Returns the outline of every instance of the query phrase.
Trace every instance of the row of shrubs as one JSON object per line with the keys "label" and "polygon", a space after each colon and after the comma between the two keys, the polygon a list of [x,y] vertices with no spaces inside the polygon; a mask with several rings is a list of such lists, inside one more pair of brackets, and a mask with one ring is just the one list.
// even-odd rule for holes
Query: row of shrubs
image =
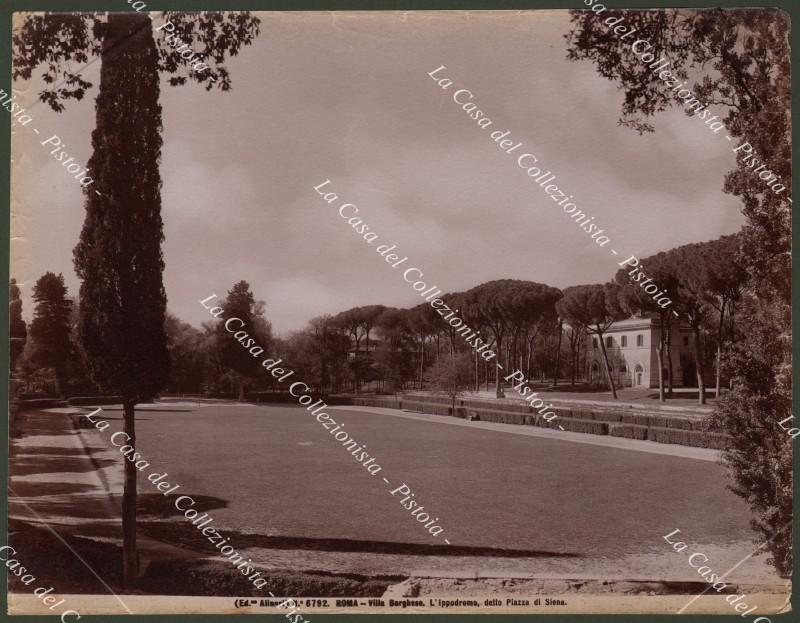
{"label": "row of shrubs", "polygon": [[556,429],[562,428],[567,431],[600,435],[607,435],[609,423],[561,417],[548,421],[540,415],[490,410],[465,410],[468,416],[472,415],[474,420],[519,425],[533,426]]}
{"label": "row of shrubs", "polygon": [[698,430],[685,430],[673,428],[627,424],[610,424],[609,434],[613,436],[642,440],[647,440],[662,443],[717,449],[726,449],[731,437],[723,433]]}
{"label": "row of shrubs", "polygon": [[[649,427],[672,428],[694,431],[706,431],[706,426],[703,420],[698,418],[678,417],[650,413],[622,412],[605,408],[591,409],[559,406],[550,409],[558,414],[560,418],[582,420],[593,420],[602,422],[631,424]],[[521,413],[530,414],[536,411],[529,405],[520,401],[501,403],[503,408],[499,409],[496,401],[476,399],[461,399],[456,401],[456,406],[471,409]],[[452,401],[449,397],[419,394],[407,394],[402,399],[403,403],[445,404],[450,405]]]}
{"label": "row of shrubs", "polygon": [[404,400],[400,402],[400,408],[412,411],[416,411],[431,414],[448,416],[452,414],[452,408],[441,404],[425,403]]}
{"label": "row of shrubs", "polygon": [[372,406],[401,409],[402,402],[399,398],[392,396],[375,396],[367,397],[353,396],[350,400],[353,405],[360,406]]}
{"label": "row of shrubs", "polygon": [[487,408],[487,402],[476,400],[457,400],[455,410],[451,405],[452,401],[442,397],[411,394],[398,399],[389,400],[373,397],[360,397],[352,399],[353,404],[364,406],[391,406],[417,412],[506,424],[536,426],[597,435],[604,435],[669,444],[716,449],[724,449],[730,441],[729,435],[705,430],[702,421],[649,414],[624,413],[619,415],[608,411],[591,411],[583,409],[557,408],[552,410],[560,417],[547,421],[526,405],[508,403],[502,405],[502,409]]}

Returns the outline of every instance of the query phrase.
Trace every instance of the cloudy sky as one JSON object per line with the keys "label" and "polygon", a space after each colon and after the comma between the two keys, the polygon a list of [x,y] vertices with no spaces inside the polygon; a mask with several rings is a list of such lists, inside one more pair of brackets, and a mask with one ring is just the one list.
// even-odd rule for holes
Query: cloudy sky
{"label": "cloudy sky", "polygon": [[[598,76],[592,64],[567,62],[564,38],[570,22],[565,10],[485,13],[262,13],[261,37],[228,64],[234,79],[233,91],[208,93],[199,86],[161,87],[164,114],[163,195],[165,278],[169,310],[197,326],[209,316],[197,301],[214,293],[222,295],[237,281],[247,279],[278,333],[299,328],[311,317],[365,304],[412,306],[421,300],[371,248],[312,189],[328,178],[342,201],[354,202],[381,242],[392,244],[443,291],[459,291],[495,278],[527,279],[561,287],[609,280],[617,268],[612,257],[572,223],[488,136],[492,130],[507,130],[559,177],[556,182],[607,231],[619,253],[643,256],[686,243],[711,239],[738,230],[743,221],[737,200],[721,193],[723,174],[735,164],[728,142],[676,109],[657,116],[655,133],[642,136],[617,125],[622,95],[614,84]],[[91,154],[95,91],[57,115],[40,103],[29,107],[35,123],[15,130],[12,274],[22,285],[26,318],[31,316],[31,285],[44,271],[62,272],[73,295],[79,286],[70,258],[85,215],[80,187],[38,142],[58,133],[69,154],[85,165]],[[494,125],[483,131],[451,99],[454,88],[468,88]],[[456,86],[442,92],[427,74],[443,64]],[[34,103],[38,84],[18,83],[19,101]],[[84,71],[97,84],[99,62]],[[34,124],[43,134],[39,138],[29,130]]]}

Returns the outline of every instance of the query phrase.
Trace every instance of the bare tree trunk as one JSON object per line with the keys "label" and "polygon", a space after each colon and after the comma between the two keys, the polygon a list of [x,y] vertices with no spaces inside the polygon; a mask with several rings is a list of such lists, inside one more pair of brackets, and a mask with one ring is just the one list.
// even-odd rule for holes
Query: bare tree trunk
{"label": "bare tree trunk", "polygon": [[240,378],[239,384],[239,388],[238,401],[240,402],[244,402],[244,381]]}
{"label": "bare tree trunk", "polygon": [[423,387],[424,358],[424,348],[425,342],[423,337],[420,344],[420,358],[419,381],[419,389],[421,390]]}
{"label": "bare tree trunk", "polygon": [[520,331],[516,327],[512,335],[512,339],[506,361],[507,368],[510,370],[516,369],[516,365],[519,348],[518,341],[519,343],[518,335]]}
{"label": "bare tree trunk", "polygon": [[721,388],[721,364],[722,342],[724,326],[725,302],[723,301],[720,310],[720,318],[718,332],[718,337],[716,359],[716,376],[715,397],[719,400]]}
{"label": "bare tree trunk", "polygon": [[672,372],[674,369],[672,365],[672,326],[667,319],[666,324],[662,322],[662,331],[664,331],[664,345],[667,351],[667,370],[669,373],[667,376],[667,396],[672,397],[672,386],[673,376]]}
{"label": "bare tree trunk", "polygon": [[359,369],[360,339],[357,329],[353,333],[355,344],[355,355],[354,360],[355,366],[353,366],[353,377],[354,375],[353,383],[354,393],[358,395],[360,386],[359,379]]}
{"label": "bare tree trunk", "polygon": [[698,404],[702,405],[706,404],[705,384],[704,375],[704,368],[702,358],[702,349],[700,341],[700,333],[699,328],[696,323],[692,323],[692,329],[694,341],[694,351],[699,394],[698,399]]}
{"label": "bare tree trunk", "polygon": [[60,371],[54,369],[55,385],[55,389],[57,396],[63,398],[64,396],[63,392],[63,388],[62,375]]}
{"label": "bare tree trunk", "polygon": [[533,345],[535,338],[535,334],[532,339],[527,341],[528,350],[527,354],[526,369],[526,378],[531,378],[531,372],[532,358],[534,350]]}
{"label": "bare tree trunk", "polygon": [[571,385],[574,386],[576,382],[577,362],[577,354],[574,348],[571,348],[571,359],[570,363],[571,367]]}
{"label": "bare tree trunk", "polygon": [[598,326],[598,335],[602,354],[603,354],[605,369],[608,382],[610,388],[614,399],[617,399],[617,394],[613,379],[611,373],[610,365],[607,353],[603,336],[600,332]]}
{"label": "bare tree trunk", "polygon": [[[496,382],[495,386],[496,394],[496,398],[503,398],[505,397],[503,389],[501,383],[500,370],[495,365],[495,370]],[[497,338],[496,340],[498,357],[503,352],[501,339]]]}
{"label": "bare tree trunk", "polygon": [[[124,459],[124,485],[122,507],[123,546],[123,581],[125,586],[129,588],[136,586],[138,573],[137,535],[137,515],[136,511],[137,497],[137,471],[134,463]],[[126,444],[135,448],[136,444],[135,427],[135,404],[133,400],[127,398],[124,403],[124,432],[127,436]]]}
{"label": "bare tree trunk", "polygon": [[559,332],[558,339],[556,357],[554,375],[553,384],[554,388],[556,385],[557,387],[560,362],[561,347],[562,341],[563,325],[563,321],[559,318],[558,331]]}
{"label": "bare tree trunk", "polygon": [[569,341],[570,347],[571,380],[571,385],[574,386],[576,382],[579,351],[579,342],[574,335],[574,329],[571,329]]}

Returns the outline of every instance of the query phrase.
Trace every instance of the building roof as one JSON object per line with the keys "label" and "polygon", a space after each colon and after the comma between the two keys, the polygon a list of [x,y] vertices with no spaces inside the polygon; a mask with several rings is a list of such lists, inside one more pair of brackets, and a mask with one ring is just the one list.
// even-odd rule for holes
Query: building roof
{"label": "building roof", "polygon": [[[657,316],[644,316],[642,317],[631,317],[623,320],[615,321],[605,332],[606,334],[635,330],[648,330],[660,327],[660,318]],[[678,322],[673,324],[672,328],[678,330],[691,330],[687,324]],[[589,327],[587,331],[589,335],[597,334],[593,328]]]}

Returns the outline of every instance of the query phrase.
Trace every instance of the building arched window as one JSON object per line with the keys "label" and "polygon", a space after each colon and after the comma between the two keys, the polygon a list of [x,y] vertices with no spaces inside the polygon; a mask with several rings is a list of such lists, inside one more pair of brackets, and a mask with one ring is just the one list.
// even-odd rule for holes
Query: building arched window
{"label": "building arched window", "polygon": [[634,386],[643,386],[644,382],[644,367],[640,364],[636,364],[634,371],[634,375],[633,382]]}

